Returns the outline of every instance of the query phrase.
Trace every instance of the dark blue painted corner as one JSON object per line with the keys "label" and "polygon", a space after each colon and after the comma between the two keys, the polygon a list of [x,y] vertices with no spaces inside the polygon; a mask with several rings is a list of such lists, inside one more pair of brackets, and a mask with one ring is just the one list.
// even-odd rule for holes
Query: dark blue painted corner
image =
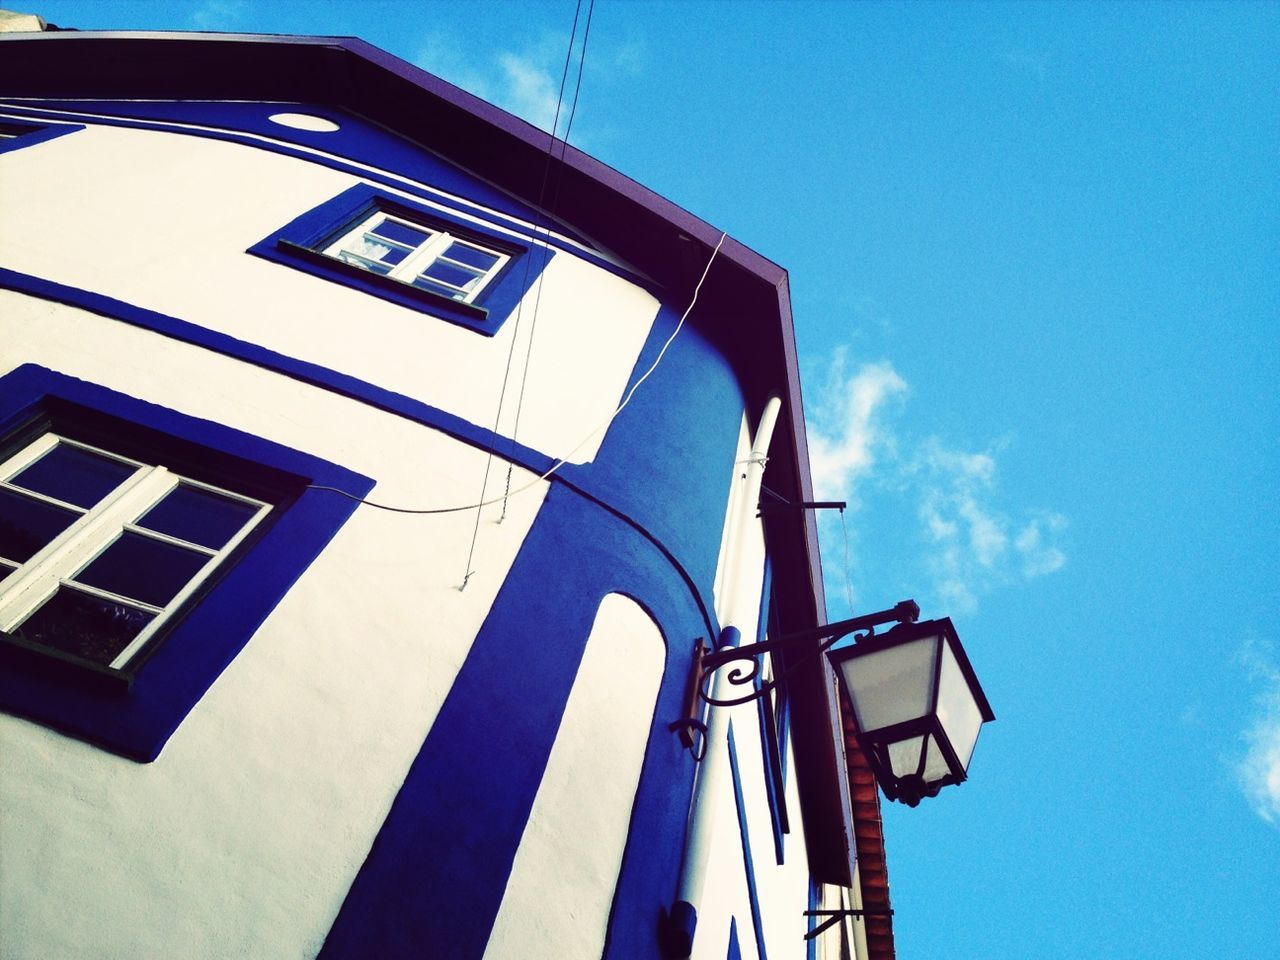
{"label": "dark blue painted corner", "polygon": [[166,742],[283,596],[355,510],[355,501],[306,486],[310,483],[330,485],[363,497],[374,485],[369,478],[298,451],[32,365],[24,365],[0,379],[0,439],[34,421],[47,419],[53,428],[91,442],[102,432],[112,438],[101,446],[131,445],[123,452],[142,457],[155,450],[154,463],[183,457],[234,479],[240,478],[261,496],[264,487],[278,492],[277,506],[261,528],[201,598],[179,613],[163,640],[135,672],[131,686],[105,683],[76,664],[63,663],[27,649],[0,643],[0,707],[143,763],[156,759]]}
{"label": "dark blue painted corner", "polygon": [[690,956],[697,928],[697,911],[693,905],[683,900],[676,900],[666,918],[666,928],[663,946],[665,956],[676,960]]}
{"label": "dark blue painted corner", "polygon": [[0,140],[0,154],[20,150],[85,129],[82,124],[54,123],[35,123],[28,121],[16,121],[6,118],[0,118],[0,131],[13,135]]}
{"label": "dark blue painted corner", "polygon": [[[248,249],[248,253],[492,337],[516,310],[523,297],[537,283],[554,253],[550,247],[514,241],[509,235],[431,207],[416,204],[367,184],[359,184],[294,219]],[[488,286],[475,304],[464,304],[323,255],[321,247],[377,210],[382,210],[427,226],[445,229],[505,253],[512,258]]]}

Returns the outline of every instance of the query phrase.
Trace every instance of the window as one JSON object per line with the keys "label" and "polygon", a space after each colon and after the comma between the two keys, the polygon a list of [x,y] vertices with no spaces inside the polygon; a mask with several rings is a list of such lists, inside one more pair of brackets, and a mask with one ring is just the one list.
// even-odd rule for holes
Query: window
{"label": "window", "polygon": [[270,441],[30,365],[0,376],[0,708],[141,762],[151,762],[292,586],[351,517],[357,504],[322,487],[364,497],[374,485],[370,479],[343,467]]}
{"label": "window", "polygon": [[387,195],[364,183],[303,214],[250,248],[249,253],[490,336],[497,332],[540,276],[555,251],[545,244],[445,210]]}
{"label": "window", "polygon": [[510,259],[508,255],[458,238],[443,230],[436,230],[378,211],[326,247],[323,252],[327,255],[356,266],[464,303],[472,303]]}
{"label": "window", "polygon": [[118,670],[137,658],[168,619],[228,557],[270,510],[270,504],[180,476],[159,465],[149,465],[49,433],[40,437],[0,464],[0,631],[19,643]]}

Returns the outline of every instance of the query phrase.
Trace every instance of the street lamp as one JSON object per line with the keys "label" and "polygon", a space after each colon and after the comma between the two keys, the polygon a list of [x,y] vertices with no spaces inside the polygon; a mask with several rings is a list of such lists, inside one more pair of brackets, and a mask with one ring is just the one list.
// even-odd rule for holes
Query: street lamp
{"label": "street lamp", "polygon": [[923,797],[936,796],[942,787],[964,781],[981,724],[995,718],[949,618],[922,622],[902,622],[881,636],[866,636],[853,645],[829,652],[828,656],[842,679],[853,710],[858,740],[887,798],[915,807]]}
{"label": "street lamp", "polygon": [[[942,787],[964,781],[981,724],[995,718],[949,618],[917,623],[919,608],[911,599],[885,610],[741,647],[728,644],[705,654],[699,644],[693,687],[701,699],[714,706],[736,705],[763,697],[785,679],[785,675],[760,684],[761,655],[774,649],[813,647],[814,654],[826,650],[852,706],[858,741],[886,797],[915,807],[923,797],[935,797]],[[733,666],[726,675],[727,687],[748,686],[751,692],[739,697],[716,697],[707,692],[715,670],[736,661],[749,661],[749,666]],[[691,736],[690,729],[701,728],[696,701],[690,703],[685,718],[673,725]],[[853,634],[856,643],[837,649],[830,649],[840,640]],[[883,634],[875,634],[876,626],[897,624]]]}

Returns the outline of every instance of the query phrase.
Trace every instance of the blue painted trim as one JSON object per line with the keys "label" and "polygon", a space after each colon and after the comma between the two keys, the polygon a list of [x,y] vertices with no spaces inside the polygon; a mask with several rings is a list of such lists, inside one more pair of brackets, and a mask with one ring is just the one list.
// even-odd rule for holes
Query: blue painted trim
{"label": "blue painted trim", "polygon": [[731,917],[726,960],[742,960],[742,956],[736,928],[736,918]]}
{"label": "blue painted trim", "polygon": [[[587,465],[566,465],[550,478],[615,514],[652,542],[676,568],[702,608],[705,637],[717,636],[709,586],[717,554],[723,505],[716,496],[724,491],[717,485],[709,492],[702,472],[686,469],[685,446],[661,458],[650,453],[645,472],[636,471],[631,456],[622,456],[621,471],[608,464],[609,456]],[[243,361],[438,430],[470,445],[496,454],[538,475],[547,472],[555,459],[438,408],[331,369],[279,353],[188,322],[101,295],[0,267],[0,287],[73,306]],[[617,433],[622,452],[653,446],[643,438],[653,435],[652,416],[647,409],[661,404],[639,392],[608,433],[606,442]],[[663,323],[656,323],[638,363],[646,365],[666,335]],[[715,417],[705,417],[681,427],[685,440],[715,430]],[[675,496],[670,500],[655,498],[652,491],[666,483]],[[690,396],[707,395],[706,387],[695,382],[682,391]],[[661,367],[654,376],[655,391],[670,373]],[[695,568],[687,569],[684,549],[691,549]],[[679,344],[667,356],[679,357],[685,345]],[[715,436],[702,441],[710,449],[714,449]],[[615,491],[621,493],[621,506],[613,504]]]}
{"label": "blue painted trim", "polygon": [[[397,191],[413,194],[423,201],[467,207],[475,214],[526,237],[535,233],[539,241],[569,253],[659,296],[660,290],[647,278],[592,251],[590,242],[560,221],[548,222],[549,218],[468,174],[417,145],[373,128],[343,111],[294,103],[229,104],[181,103],[184,108],[245,106],[261,111],[260,124],[240,121],[242,127],[270,126],[250,132],[278,139],[308,140],[307,132],[280,127],[265,121],[266,111],[279,112],[281,107],[332,118],[362,132],[362,137],[380,133],[395,144],[394,152],[403,164],[403,170],[388,170],[388,143],[375,139],[376,148],[353,150],[353,158],[376,168],[368,169],[339,157],[321,156],[280,143],[267,142],[232,130],[174,129],[171,121],[100,115],[73,111],[74,101],[48,101],[50,110],[0,100],[0,109],[40,120],[56,116],[65,121],[68,113],[81,123],[160,131],[178,135],[203,137],[255,148],[327,167]],[[307,146],[329,150],[341,149],[334,141],[306,142]],[[147,104],[102,103],[113,108],[142,107]],[[568,244],[547,233],[548,229],[583,246]],[[483,197],[484,204],[466,198],[468,194]],[[441,186],[439,192],[426,185],[434,180]],[[181,122],[200,122],[199,114]],[[52,114],[55,105],[66,112]]]}
{"label": "blue painted trim", "polygon": [[[291,221],[248,249],[250,254],[471,329],[487,336],[493,336],[517,308],[522,298],[539,279],[554,252],[550,247],[522,242],[484,226],[441,211],[394,197],[367,184],[359,184]],[[475,304],[463,304],[324,255],[319,249],[377,210],[381,210],[427,226],[435,226],[508,254],[511,259],[481,293]]]}
{"label": "blue painted trim", "polygon": [[754,861],[751,849],[746,807],[732,721],[731,719],[728,726],[728,750],[742,845],[746,882],[759,960],[767,960],[766,950],[758,891],[754,870]]}
{"label": "blue painted trim", "polygon": [[682,640],[703,627],[700,609],[665,556],[613,515],[558,485],[552,487],[343,905],[320,955],[323,960],[419,958],[427,947],[432,957],[481,958],[601,600],[615,591],[637,599],[658,624],[666,641],[665,666],[632,812],[627,845],[611,912],[605,958],[660,955],[658,909],[677,872],[695,766],[666,723],[679,712],[692,651]]}
{"label": "blue painted trim", "polygon": [[269,613],[355,510],[355,502],[305,487],[307,483],[329,484],[363,497],[372,487],[372,480],[346,468],[218,424],[207,422],[33,365],[25,365],[0,378],[0,435],[6,435],[58,405],[73,405],[136,435],[139,445],[187,443],[249,477],[260,470],[288,478],[295,499],[278,505],[261,536],[233,565],[223,571],[213,588],[175,623],[164,640],[142,665],[130,690],[85,683],[86,674],[72,665],[7,645],[0,646],[0,707],[138,761],[151,761],[229,663],[240,652]]}
{"label": "blue painted trim", "polygon": [[549,469],[554,462],[552,458],[438,408],[320,365],[297,359],[198,325],[104,296],[0,267],[0,287],[76,307],[234,358],[439,430],[471,445],[500,453],[518,465],[539,474]]}
{"label": "blue painted trim", "polygon": [[23,130],[16,137],[0,140],[0,154],[22,149],[85,129],[84,125],[71,123],[39,124],[19,121],[6,117],[0,117],[0,128]]}

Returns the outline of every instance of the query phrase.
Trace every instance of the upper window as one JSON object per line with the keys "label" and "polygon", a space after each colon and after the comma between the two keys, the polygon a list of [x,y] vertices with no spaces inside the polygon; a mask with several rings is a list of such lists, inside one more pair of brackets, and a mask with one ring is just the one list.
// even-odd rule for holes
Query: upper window
{"label": "upper window", "polygon": [[539,278],[553,252],[551,247],[460,215],[388,195],[364,183],[307,212],[249,249],[249,253],[488,335],[495,333]]}
{"label": "upper window", "polygon": [[160,465],[147,464],[47,432],[0,464],[0,631],[16,642],[119,671],[137,659],[167,620],[200,587],[269,511],[269,504],[180,476]]}
{"label": "upper window", "polygon": [[378,211],[352,229],[342,234],[322,251],[327,255],[362,268],[464,303],[472,303],[510,260],[507,254],[457,237],[444,230],[436,230]]}

